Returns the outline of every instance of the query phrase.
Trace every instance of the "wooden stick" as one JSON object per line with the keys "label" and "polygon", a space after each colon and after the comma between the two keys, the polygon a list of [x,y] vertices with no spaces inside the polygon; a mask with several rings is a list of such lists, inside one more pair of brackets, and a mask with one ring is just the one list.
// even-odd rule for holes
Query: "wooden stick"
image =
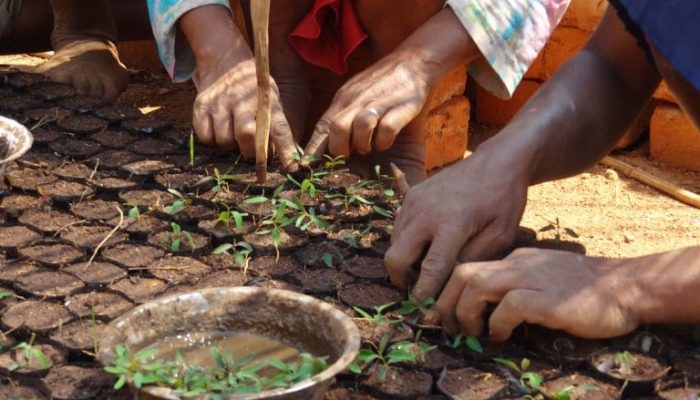
{"label": "wooden stick", "polygon": [[270,131],[271,117],[271,104],[272,88],[270,84],[269,51],[269,24],[270,0],[251,0],[251,13],[253,29],[256,71],[258,87],[258,101],[256,117],[256,136],[255,140],[256,156],[256,172],[258,183],[265,183],[267,171],[268,144]]}
{"label": "wooden stick", "polygon": [[700,208],[700,195],[681,188],[669,182],[652,175],[622,161],[606,156],[600,163],[604,165],[615,169],[629,177],[637,180],[681,202],[696,208]]}

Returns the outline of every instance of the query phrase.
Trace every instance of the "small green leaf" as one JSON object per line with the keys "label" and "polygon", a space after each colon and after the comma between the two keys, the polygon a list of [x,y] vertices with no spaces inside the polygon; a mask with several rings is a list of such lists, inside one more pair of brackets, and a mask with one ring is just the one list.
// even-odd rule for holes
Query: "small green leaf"
{"label": "small green leaf", "polygon": [[393,218],[393,213],[390,211],[381,207],[374,205],[373,208],[374,212],[378,214],[387,218]]}
{"label": "small green leaf", "polygon": [[465,343],[468,348],[473,351],[480,354],[483,354],[483,348],[479,341],[476,337],[472,336],[466,336]]}
{"label": "small green leaf", "polygon": [[171,215],[173,215],[181,211],[184,206],[184,201],[181,199],[177,199],[179,200],[175,200],[171,206],[169,211],[167,212]]}
{"label": "small green leaf", "polygon": [[332,262],[334,261],[333,256],[331,253],[325,252],[322,257],[322,260],[325,266],[332,268],[334,263]]}
{"label": "small green leaf", "polygon": [[2,299],[14,296],[14,292],[7,290],[4,290],[0,291],[0,300],[2,300]]}
{"label": "small green leaf", "polygon": [[362,369],[359,365],[358,363],[354,362],[348,366],[348,370],[353,373],[358,375],[362,373]]}
{"label": "small green leaf", "polygon": [[517,364],[510,360],[503,358],[496,357],[492,360],[506,366],[516,372],[520,372],[520,369]]}
{"label": "small green leaf", "polygon": [[256,196],[244,200],[244,203],[247,204],[258,204],[270,201],[267,197],[263,196]]}

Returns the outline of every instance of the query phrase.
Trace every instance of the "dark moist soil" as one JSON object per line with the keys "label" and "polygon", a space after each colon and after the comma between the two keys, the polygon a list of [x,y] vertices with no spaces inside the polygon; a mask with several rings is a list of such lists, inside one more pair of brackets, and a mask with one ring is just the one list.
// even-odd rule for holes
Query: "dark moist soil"
{"label": "dark moist soil", "polygon": [[3,111],[13,113],[18,113],[25,110],[37,107],[41,105],[41,100],[27,94],[20,94],[15,96],[12,99],[8,98],[0,98],[0,111]]}
{"label": "dark moist soil", "polygon": [[34,143],[39,144],[46,144],[57,140],[65,137],[65,133],[49,129],[39,128],[32,131],[32,134],[34,139]]}
{"label": "dark moist soil", "polygon": [[150,209],[162,209],[166,207],[170,207],[175,199],[175,196],[165,191],[155,190],[132,190],[119,193],[119,196],[122,202],[130,206],[136,206],[145,210]]}
{"label": "dark moist soil", "polygon": [[143,159],[144,157],[133,153],[121,150],[108,150],[95,155],[88,160],[89,164],[93,166],[97,166],[102,169],[118,169],[123,165]]}
{"label": "dark moist soil", "polygon": [[[148,243],[152,245],[160,248],[165,251],[180,254],[201,254],[209,245],[209,241],[208,237],[200,233],[188,231],[184,229],[179,236],[168,230],[161,231],[149,236]],[[172,241],[179,239],[180,240],[179,249],[175,250],[172,246]],[[193,239],[190,242],[189,238]]]}
{"label": "dark moist soil", "polygon": [[30,94],[41,99],[46,102],[51,102],[70,97],[75,94],[75,90],[73,86],[61,83],[48,81],[34,83],[27,88],[27,90]]}
{"label": "dark moist soil", "polygon": [[122,103],[113,104],[104,106],[95,109],[94,114],[99,118],[106,120],[111,123],[115,123],[127,120],[141,117],[143,115],[138,108],[133,105]]}
{"label": "dark moist soil", "polygon": [[107,123],[101,119],[93,117],[89,115],[74,115],[58,120],[58,127],[68,132],[81,136],[107,129]]}
{"label": "dark moist soil", "polygon": [[30,85],[35,84],[39,82],[44,82],[48,80],[44,75],[25,72],[12,72],[4,75],[4,84],[9,87],[18,91],[22,91],[27,90]]}
{"label": "dark moist soil", "polygon": [[110,320],[120,315],[124,312],[132,308],[133,304],[118,294],[106,292],[90,292],[84,293],[76,294],[67,298],[65,302],[66,307],[75,315],[80,318],[94,318],[104,320]]}
{"label": "dark moist soil", "polygon": [[[7,374],[11,373],[16,376],[33,376],[46,374],[47,370],[42,367],[36,357],[32,357],[28,363],[26,360],[25,350],[21,349],[15,349],[0,354],[0,374]],[[50,365],[54,366],[63,364],[66,360],[66,353],[62,348],[44,343],[34,343],[34,348],[41,351],[46,357]],[[19,364],[20,368],[14,368]]]}
{"label": "dark moist soil", "polygon": [[17,218],[23,211],[31,209],[41,209],[49,203],[49,199],[21,194],[11,194],[9,195],[5,195],[0,202],[0,209],[4,211],[7,214]]}
{"label": "dark moist soil", "polygon": [[59,298],[64,297],[76,292],[84,287],[84,283],[80,280],[72,275],[63,272],[53,271],[43,271],[22,276],[16,280],[15,287],[24,292],[37,297],[46,298]]}
{"label": "dark moist soil", "polygon": [[344,284],[351,282],[353,278],[335,269],[327,268],[325,269],[315,269],[299,270],[293,273],[293,278],[303,289],[305,293],[318,294],[326,294],[335,293],[338,288]]}
{"label": "dark moist soil", "polygon": [[58,243],[52,243],[37,243],[30,247],[25,247],[18,252],[23,256],[42,264],[55,267],[72,263],[78,260],[84,256],[84,252],[70,245]]}
{"label": "dark moist soil", "polygon": [[295,256],[303,265],[318,268],[340,265],[346,257],[350,256],[350,251],[344,246],[338,246],[338,243],[330,242],[322,242],[308,245],[298,250],[295,254]]}
{"label": "dark moist soil", "polygon": [[600,380],[584,374],[576,373],[571,373],[563,376],[543,383],[541,391],[550,396],[554,393],[559,392],[566,388],[570,388],[569,392],[571,400],[604,400],[620,398],[620,389],[614,385]]}
{"label": "dark moist soil", "polygon": [[[390,343],[405,340],[411,340],[414,336],[414,332],[411,327],[406,324],[400,323],[390,323],[386,322],[378,325],[373,321],[365,318],[354,318],[353,321],[360,331],[363,341],[370,342],[378,344],[383,336],[387,336]],[[399,318],[391,318],[393,320]]]}
{"label": "dark moist soil", "polygon": [[121,207],[119,203],[114,201],[108,201],[100,199],[93,200],[86,200],[72,206],[70,211],[79,218],[92,221],[106,221],[120,216],[119,210]]}
{"label": "dark moist soil", "polygon": [[387,274],[383,259],[379,258],[363,256],[354,256],[343,261],[340,268],[345,272],[357,278],[364,279],[372,279],[381,280],[386,279]]}
{"label": "dark moist soil", "polygon": [[128,145],[138,140],[138,137],[127,132],[123,131],[116,131],[107,129],[96,133],[90,136],[90,139],[100,144],[105,147],[117,149],[123,149]]}
{"label": "dark moist soil", "polygon": [[[39,126],[42,126],[47,123],[58,121],[71,115],[70,111],[57,107],[53,107],[49,108],[38,108],[24,111],[23,116],[29,121]],[[36,131],[43,128],[39,128],[32,131],[34,138],[38,144]],[[58,133],[62,135],[65,133]]]}
{"label": "dark moist soil", "polygon": [[68,161],[59,155],[52,152],[39,152],[41,151],[33,152],[30,151],[17,161],[19,164],[25,167],[38,168],[55,168]]}
{"label": "dark moist soil", "polygon": [[148,265],[146,269],[149,273],[155,277],[165,281],[172,285],[176,285],[184,283],[193,284],[199,278],[209,273],[212,269],[205,264],[193,258],[180,256],[162,258]]}
{"label": "dark moist soil", "polygon": [[203,221],[218,217],[219,211],[217,207],[204,203],[202,204],[187,204],[174,214],[170,214],[171,218],[181,225],[189,224],[190,225],[196,225],[199,221]]}
{"label": "dark moist soil", "polygon": [[355,306],[363,309],[370,310],[385,304],[394,303],[398,303],[406,297],[401,291],[395,288],[381,285],[374,283],[362,282],[364,283],[355,283],[342,286],[338,291],[338,297],[346,304],[350,306]]}
{"label": "dark moist soil", "polygon": [[[169,228],[169,223],[164,220],[148,214],[143,214],[135,218],[131,218],[125,217],[122,226],[123,230],[132,235],[146,237],[153,232]],[[120,222],[118,217],[107,222],[108,225],[115,226]]]}
{"label": "dark moist soil", "polygon": [[121,124],[122,128],[128,131],[136,133],[151,135],[158,132],[162,132],[172,126],[171,123],[156,116],[151,115],[147,115],[141,117],[125,121]]}
{"label": "dark moist soil", "polygon": [[231,222],[227,223],[220,220],[208,220],[200,220],[197,225],[199,229],[211,236],[218,241],[226,241],[250,232],[255,226],[252,221],[244,220],[244,222],[241,231],[238,231],[235,222]]}
{"label": "dark moist soil", "polygon": [[138,184],[138,182],[113,176],[100,176],[93,180],[93,186],[102,190],[106,192],[118,192],[123,190],[127,190],[135,188]]}
{"label": "dark moist soil", "polygon": [[78,352],[85,351],[95,352],[95,346],[99,344],[103,331],[106,326],[102,321],[90,318],[79,319],[62,326],[51,333],[50,339],[55,342],[65,347],[69,350]]}
{"label": "dark moist soil", "polygon": [[403,399],[414,399],[421,395],[426,395],[430,394],[433,384],[433,377],[428,373],[420,371],[394,367],[390,367],[384,380],[379,379],[379,373],[376,371],[367,378],[364,383],[370,390],[381,397],[388,396]]}
{"label": "dark moist soil", "polygon": [[26,191],[36,191],[38,186],[51,183],[57,179],[54,175],[45,170],[30,168],[26,168],[22,169],[14,169],[7,171],[5,176],[9,184],[14,188]]}
{"label": "dark moist soil", "polygon": [[280,278],[285,277],[297,270],[301,270],[303,267],[297,260],[291,257],[283,256],[278,258],[273,256],[254,257],[248,264],[248,271],[250,271],[258,276],[269,276],[273,278]]}
{"label": "dark moist soil", "polygon": [[0,227],[0,249],[16,251],[17,247],[23,247],[41,238],[40,234],[23,226],[11,226],[9,227]]}
{"label": "dark moist soil", "polygon": [[53,234],[70,226],[77,224],[81,220],[76,217],[67,213],[53,210],[48,211],[34,210],[27,210],[18,219],[19,222],[29,227],[44,233]]}
{"label": "dark moist soil", "polygon": [[99,398],[99,393],[112,384],[114,380],[113,376],[105,372],[100,368],[89,368],[72,365],[66,365],[52,368],[48,375],[43,378],[44,385],[48,388],[53,399],[58,400],[86,400]]}
{"label": "dark moist soil", "polygon": [[137,277],[130,277],[121,280],[109,285],[109,289],[122,294],[135,303],[142,303],[164,292],[167,286],[163,281],[156,279]]}
{"label": "dark moist soil", "polygon": [[[243,236],[244,240],[252,246],[256,252],[259,252],[263,254],[270,254],[275,252],[275,248],[273,244],[273,237],[269,234],[250,233]],[[280,252],[290,252],[305,245],[309,241],[305,238],[282,230],[280,230],[280,241],[277,248]]]}
{"label": "dark moist soil", "polygon": [[115,264],[128,268],[138,269],[146,266],[155,260],[161,257],[165,254],[161,249],[151,246],[150,246],[125,243],[107,248],[101,252],[102,258]]}
{"label": "dark moist soil", "polygon": [[128,234],[121,232],[112,232],[113,228],[111,227],[99,225],[80,225],[67,228],[61,232],[60,237],[67,242],[77,247],[87,250],[93,250],[102,243],[104,239],[108,239],[102,246],[108,246],[129,240]]}
{"label": "dark moist soil", "polygon": [[165,155],[173,152],[180,147],[170,142],[154,139],[141,139],[128,146],[127,149],[135,153],[147,156]]}
{"label": "dark moist soil", "polygon": [[94,262],[90,264],[82,263],[73,264],[61,270],[64,272],[69,273],[83,281],[87,286],[99,286],[108,285],[127,276],[127,274],[125,270],[113,264],[106,262]]}
{"label": "dark moist soil", "polygon": [[0,282],[9,286],[13,285],[16,279],[24,275],[44,270],[36,263],[30,260],[17,260],[19,261],[4,263],[0,269]]}
{"label": "dark moist soil", "polygon": [[67,163],[53,170],[52,172],[59,177],[69,180],[88,180],[91,176],[93,174],[93,170],[83,164],[79,163]]}
{"label": "dark moist soil", "polygon": [[157,174],[174,168],[174,165],[165,161],[149,159],[145,159],[143,160],[137,161],[126,164],[121,165],[119,168],[127,173],[139,176],[148,176]]}
{"label": "dark moist soil", "polygon": [[658,359],[649,355],[632,351],[621,350],[619,351],[606,351],[604,350],[592,356],[591,361],[593,368],[603,374],[619,380],[626,380],[634,382],[641,381],[653,381],[669,373],[670,367]]}
{"label": "dark moist soil", "polygon": [[102,99],[96,97],[80,95],[77,95],[59,100],[58,103],[60,106],[72,111],[78,114],[86,114],[91,112],[104,103]]}
{"label": "dark moist soil", "polygon": [[182,192],[186,192],[194,189],[206,176],[204,175],[186,172],[182,173],[177,172],[175,173],[166,173],[160,174],[155,177],[155,181],[165,189],[171,188]]}
{"label": "dark moist soil", "polygon": [[62,201],[66,202],[79,200],[92,194],[94,190],[89,186],[84,185],[80,183],[62,180],[58,180],[49,184],[38,186],[37,191],[40,195],[51,198],[57,201]]}
{"label": "dark moist soil", "polygon": [[497,398],[506,392],[508,386],[506,380],[495,373],[482,371],[471,367],[466,368],[454,369],[446,370],[437,382],[437,386],[441,392],[450,398],[460,399],[483,400]]}
{"label": "dark moist soil", "polygon": [[27,300],[18,303],[12,306],[3,313],[1,320],[3,325],[8,329],[16,330],[19,329],[24,329],[31,332],[43,333],[56,328],[69,322],[74,319],[73,315],[63,304],[46,301],[32,300]]}
{"label": "dark moist soil", "polygon": [[85,139],[78,139],[69,137],[50,143],[49,148],[54,152],[75,159],[84,159],[96,154],[103,150],[102,146],[98,143]]}
{"label": "dark moist soil", "polygon": [[2,382],[0,379],[0,398],[5,399],[10,399],[25,400],[23,399],[42,400],[49,398],[39,389],[39,385],[36,383],[23,384],[18,382]]}
{"label": "dark moist soil", "polygon": [[660,379],[655,386],[655,392],[662,400],[696,400],[700,394],[700,376],[689,377],[677,375]]}
{"label": "dark moist soil", "polygon": [[244,274],[242,270],[234,269],[228,269],[215,272],[200,279],[194,286],[195,288],[218,287],[227,287],[244,286],[251,279],[250,275]]}

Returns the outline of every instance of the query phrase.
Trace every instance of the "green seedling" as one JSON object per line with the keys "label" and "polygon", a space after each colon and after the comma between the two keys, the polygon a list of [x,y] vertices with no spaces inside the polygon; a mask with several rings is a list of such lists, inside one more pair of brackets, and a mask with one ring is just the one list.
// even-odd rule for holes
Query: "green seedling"
{"label": "green seedling", "polygon": [[538,231],[542,233],[550,231],[554,231],[555,235],[555,241],[560,243],[564,236],[575,239],[579,238],[579,234],[570,228],[562,228],[560,224],[558,216],[554,221],[547,221],[549,223]]}
{"label": "green seedling", "polygon": [[526,358],[522,359],[519,365],[512,361],[504,358],[499,358],[497,357],[492,360],[507,367],[518,374],[519,381],[521,391],[525,393],[531,393],[540,389],[543,380],[542,376],[536,372],[527,371],[531,365],[530,360]]}
{"label": "green seedling", "polygon": [[230,228],[232,220],[235,225],[236,232],[243,232],[244,228],[244,218],[250,215],[247,213],[242,213],[235,210],[231,210],[229,206],[223,203],[222,204],[226,211],[221,211],[216,220],[226,224],[226,226]]}
{"label": "green seedling", "polygon": [[373,322],[375,326],[379,326],[385,324],[392,324],[401,322],[401,320],[395,319],[397,320],[389,319],[384,315],[386,310],[394,305],[396,303],[392,302],[383,305],[374,307],[374,313],[372,314],[358,307],[353,307],[353,310],[362,318]]}
{"label": "green seedling", "polygon": [[610,360],[609,365],[603,365],[602,368],[604,372],[608,372],[613,370],[617,371],[620,375],[628,375],[632,373],[633,358],[632,354],[628,351],[621,351],[623,352],[618,352],[612,355],[612,359]]}
{"label": "green seedling", "polygon": [[227,172],[222,174],[218,168],[213,169],[214,176],[208,176],[197,183],[200,184],[210,181],[214,181],[214,187],[210,190],[215,193],[223,189],[229,189],[229,182],[232,182],[236,180],[236,176]]}
{"label": "green seedling", "polygon": [[244,241],[239,241],[241,242],[225,243],[220,245],[212,251],[212,254],[217,255],[226,255],[234,257],[237,264],[243,271],[246,275],[250,256],[252,254],[253,250],[252,246],[248,243]]}
{"label": "green seedling", "polygon": [[558,391],[554,392],[549,395],[552,400],[571,400],[574,390],[578,388],[579,389],[587,392],[588,391],[594,390],[598,387],[596,385],[588,383],[588,384],[581,385],[577,387],[572,386],[568,386],[563,388]]}
{"label": "green seedling", "polygon": [[431,308],[435,303],[435,298],[428,298],[422,303],[416,303],[409,299],[401,301],[401,308],[397,311],[403,316],[407,316],[412,315],[417,312],[419,312],[419,317],[424,316]]}
{"label": "green seedling", "polygon": [[1,290],[0,293],[0,300],[14,296],[14,292],[7,290]]}
{"label": "green seedling", "polygon": [[43,352],[43,351],[34,345],[36,334],[32,333],[28,342],[21,342],[13,347],[14,350],[23,350],[23,360],[11,364],[8,368],[11,372],[21,368],[30,366],[35,359],[41,370],[44,370],[50,368],[52,364],[48,358]]}
{"label": "green seedling", "polygon": [[141,217],[141,213],[138,206],[134,205],[131,205],[128,210],[127,214],[129,218],[136,220],[137,220]]}
{"label": "green seedling", "polygon": [[478,339],[474,336],[462,334],[458,334],[453,340],[451,345],[453,349],[457,349],[461,346],[466,346],[470,350],[474,352],[482,355],[484,351],[482,346]]}
{"label": "green seedling", "polygon": [[190,163],[190,167],[194,167],[195,149],[195,138],[193,129],[190,133],[188,142],[189,152]]}
{"label": "green seedling", "polygon": [[381,188],[383,193],[387,197],[391,197],[395,196],[395,192],[392,188],[384,186],[384,182],[389,181],[393,181],[393,178],[385,174],[381,174],[381,169],[379,165],[375,165],[374,170],[375,174],[377,178],[377,181]]}
{"label": "green seedling", "polygon": [[171,227],[172,231],[170,234],[170,248],[172,252],[179,252],[181,248],[182,239],[184,238],[187,242],[187,243],[193,251],[196,246],[192,235],[188,232],[182,229],[180,225],[174,222],[171,222]]}
{"label": "green seedling", "polygon": [[325,198],[329,200],[334,200],[338,199],[342,200],[344,207],[345,212],[349,211],[350,206],[354,204],[360,204],[369,206],[373,206],[375,204],[369,200],[358,194],[353,194],[351,188],[344,188],[343,193],[326,194]]}
{"label": "green seedling", "polygon": [[332,173],[345,171],[347,169],[339,170],[335,169],[341,166],[345,166],[346,163],[343,156],[332,157],[328,155],[323,156],[326,160],[324,163],[323,168],[327,170]]}
{"label": "green seedling", "polygon": [[307,178],[300,182],[292,177],[291,175],[287,175],[288,180],[290,181],[299,188],[301,194],[308,194],[311,198],[315,198],[316,194],[317,194],[318,190],[313,182],[313,174],[311,177]]}
{"label": "green seedling", "polygon": [[185,197],[182,193],[174,189],[170,188],[166,190],[172,194],[176,196],[177,198],[168,209],[168,214],[173,215],[177,214],[178,212],[182,210],[185,205],[190,205],[191,201]]}
{"label": "green seedling", "polygon": [[369,342],[370,347],[365,347],[361,348],[355,361],[349,366],[349,370],[356,374],[360,374],[368,368],[378,368],[378,377],[381,381],[385,380],[389,369],[390,365],[403,362],[414,364],[423,357],[426,352],[435,348],[421,342],[415,343],[408,341],[403,341],[397,342],[389,346],[389,337],[385,334],[380,340],[379,345]]}
{"label": "green seedling", "polygon": [[188,365],[180,353],[176,353],[175,360],[167,362],[160,359],[155,359],[155,349],[146,349],[133,354],[120,344],[115,349],[115,358],[104,370],[119,377],[114,385],[114,389],[120,389],[130,381],[137,389],[149,385],[171,388],[182,398],[205,396],[213,400],[222,400],[232,395],[256,393],[264,390],[288,387],[312,377],[327,368],[327,361],[325,357],[315,357],[307,353],[300,354],[298,360],[287,363],[274,359],[264,363],[253,363],[254,354],[235,360],[231,353],[214,347],[209,350],[214,364],[208,367]]}

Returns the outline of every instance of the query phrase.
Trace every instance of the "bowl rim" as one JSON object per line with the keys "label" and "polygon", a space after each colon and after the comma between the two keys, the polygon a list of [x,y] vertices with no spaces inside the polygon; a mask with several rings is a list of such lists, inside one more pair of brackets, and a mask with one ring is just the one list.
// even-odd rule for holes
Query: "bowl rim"
{"label": "bowl rim", "polygon": [[[137,306],[110,322],[104,332],[100,345],[100,351],[97,358],[104,365],[111,360],[111,349],[107,349],[103,346],[111,336],[108,332],[118,330],[117,325],[122,321],[126,321],[134,315],[182,297],[191,296],[197,293],[202,294],[214,292],[237,292],[250,295],[258,293],[267,293],[276,295],[303,305],[314,304],[319,313],[325,313],[338,322],[346,333],[346,339],[340,357],[321,372],[310,378],[288,387],[262,391],[257,393],[234,395],[227,396],[226,399],[237,400],[258,400],[293,394],[330,380],[343,371],[354,361],[361,345],[361,339],[359,330],[350,317],[337,308],[326,302],[308,295],[283,289],[237,286],[239,287],[210,287],[177,294],[162,296]],[[139,389],[151,395],[165,399],[181,399],[181,397],[175,394],[173,389],[153,386]]]}
{"label": "bowl rim", "polygon": [[4,129],[6,124],[9,131],[14,132],[18,135],[26,138],[22,147],[4,159],[0,159],[0,164],[6,164],[19,158],[22,156],[32,147],[34,139],[32,134],[28,128],[13,119],[0,115],[0,129]]}

